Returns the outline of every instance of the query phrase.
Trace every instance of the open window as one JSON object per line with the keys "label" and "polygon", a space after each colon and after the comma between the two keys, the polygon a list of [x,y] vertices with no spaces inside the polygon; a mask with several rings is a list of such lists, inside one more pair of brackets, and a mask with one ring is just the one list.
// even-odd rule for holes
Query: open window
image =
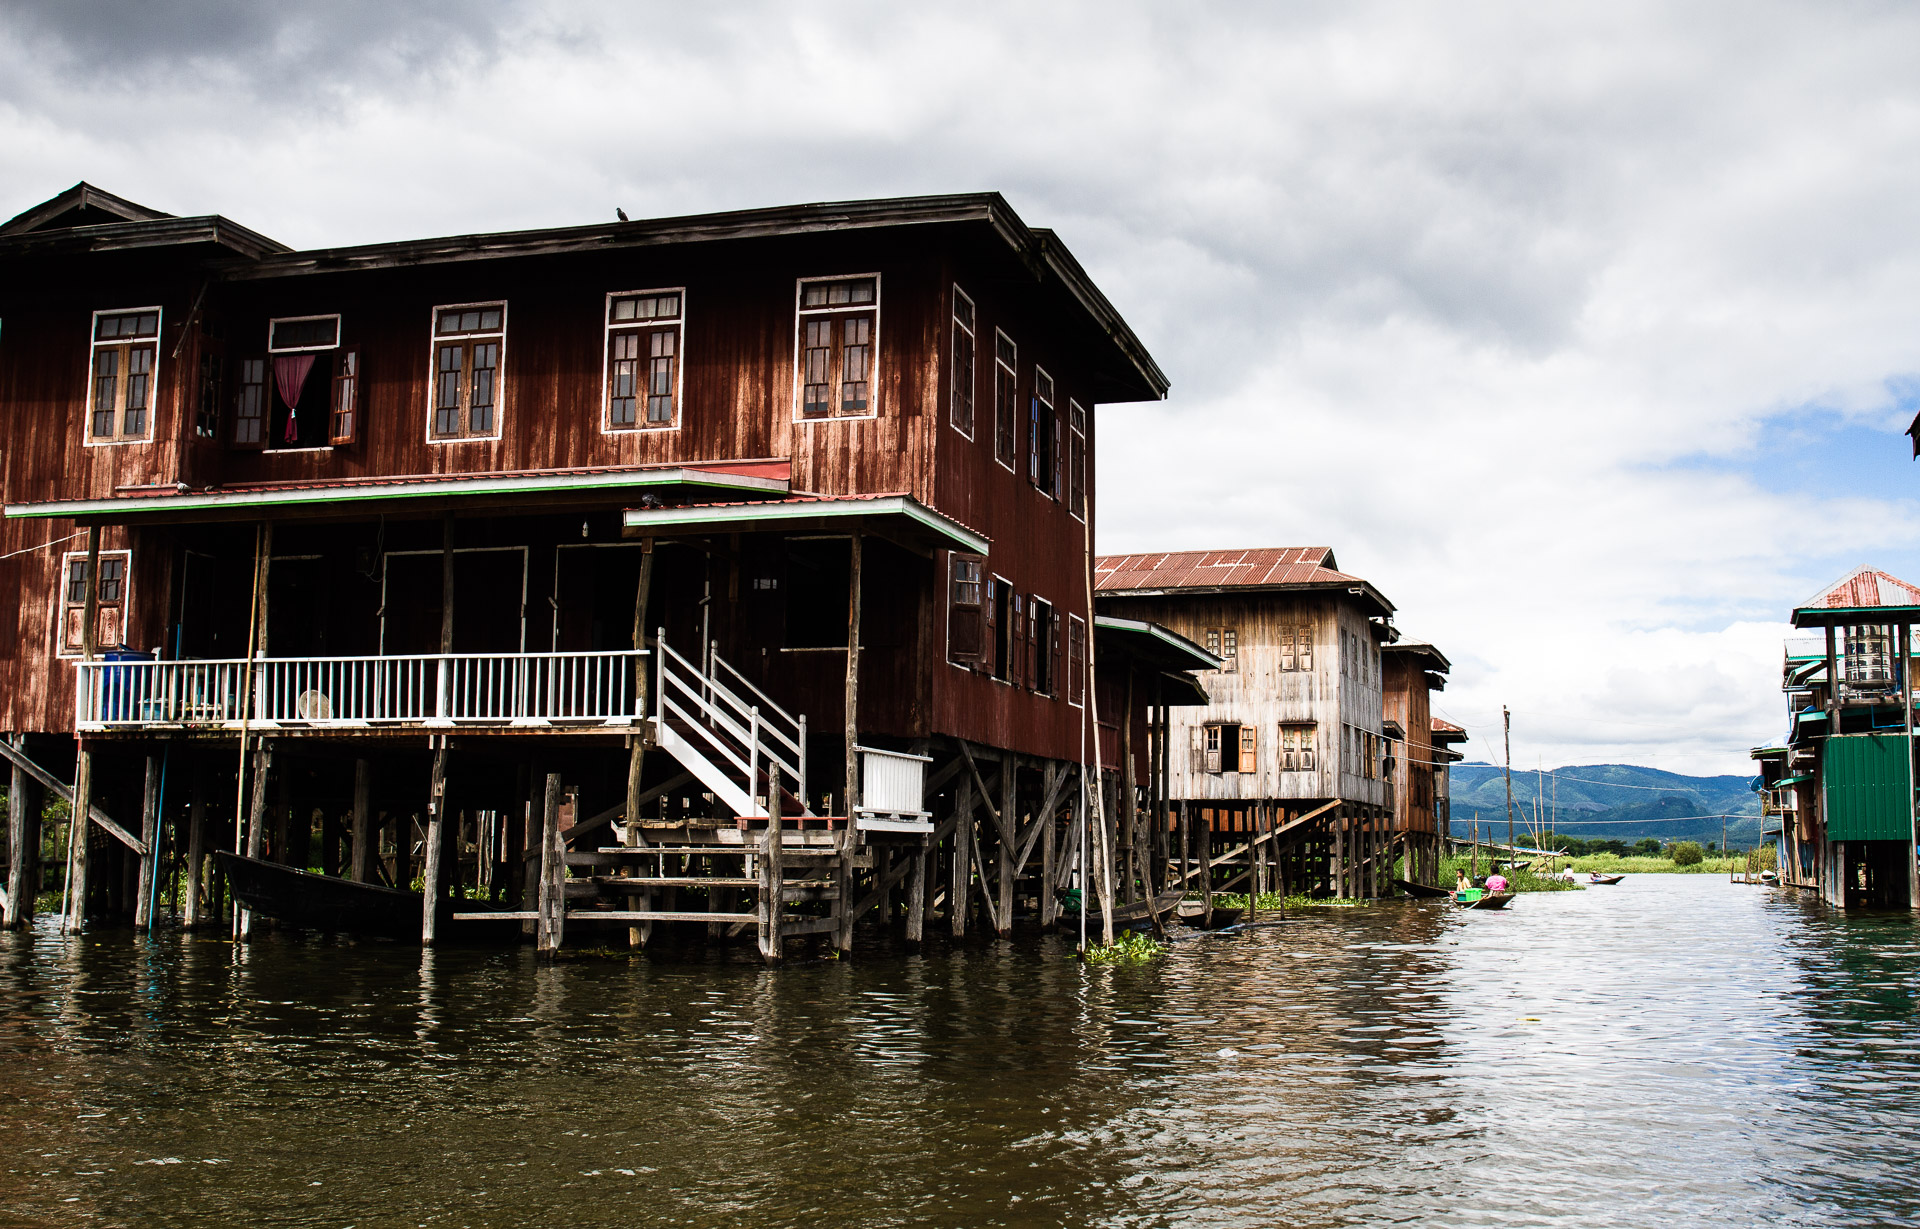
{"label": "open window", "polygon": [[1028,466],[1030,483],[1050,498],[1058,498],[1058,463],[1060,432],[1054,405],[1054,384],[1050,375],[1036,365],[1034,376],[1034,392],[1029,405],[1028,432]]}
{"label": "open window", "polygon": [[988,595],[988,628],[992,650],[990,671],[994,678],[1006,681],[1013,677],[1014,657],[1014,643],[1013,639],[1015,590],[1004,578],[993,576],[989,580]]}
{"label": "open window", "polygon": [[360,424],[361,367],[358,350],[343,345],[341,316],[333,314],[271,319],[268,323],[266,357],[243,357],[234,364],[232,446],[244,450],[293,450],[348,445],[357,440]]}
{"label": "open window", "polygon": [[142,442],[152,439],[152,419],[159,369],[160,307],[134,309],[97,312],[93,314],[86,443],[95,444]]}
{"label": "open window", "polygon": [[684,288],[609,294],[607,310],[605,429],[611,431],[669,428],[678,425],[682,380]]}
{"label": "open window", "polygon": [[[130,551],[100,551],[96,591],[95,646],[100,649],[118,647],[124,643],[130,562]],[[85,611],[89,586],[88,561],[85,552],[76,552],[65,555],[61,581],[61,607],[59,652],[63,655],[78,655],[84,648]]]}
{"label": "open window", "polygon": [[798,283],[797,348],[798,417],[802,419],[862,418],[876,415],[876,362],[879,331],[879,275],[802,280]]}
{"label": "open window", "polygon": [[1069,507],[1072,514],[1083,521],[1086,517],[1087,417],[1085,409],[1074,401],[1069,401],[1070,428],[1068,442],[1067,473]]}
{"label": "open window", "polygon": [[1052,696],[1057,694],[1060,656],[1060,636],[1057,618],[1052,603],[1037,597],[1029,597],[1029,649],[1032,673],[1032,690],[1042,695]]}
{"label": "open window", "polygon": [[1218,774],[1255,771],[1257,747],[1252,727],[1233,723],[1210,723],[1198,728],[1201,736],[1199,751],[1201,771]]}
{"label": "open window", "polygon": [[1076,706],[1084,706],[1088,659],[1087,625],[1079,615],[1070,615],[1068,619],[1067,640],[1067,691],[1069,702]]}
{"label": "open window", "polygon": [[986,636],[984,560],[982,556],[955,552],[950,555],[950,596],[948,622],[949,661],[971,667],[981,662],[987,642]]}
{"label": "open window", "polygon": [[971,441],[974,437],[974,418],[976,354],[975,314],[973,301],[956,285],[953,290],[952,335],[952,373],[950,393],[950,421],[953,428]]}
{"label": "open window", "polygon": [[1017,436],[1017,346],[1005,333],[995,329],[994,397],[995,459],[1009,470],[1016,470]]}
{"label": "open window", "polygon": [[499,438],[503,387],[502,374],[506,321],[505,302],[439,306],[433,309],[433,355],[429,439],[435,442]]}

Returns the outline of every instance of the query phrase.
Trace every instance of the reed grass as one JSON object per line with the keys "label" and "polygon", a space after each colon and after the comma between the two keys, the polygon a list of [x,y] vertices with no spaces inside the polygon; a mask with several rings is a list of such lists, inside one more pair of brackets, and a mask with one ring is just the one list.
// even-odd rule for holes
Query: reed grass
{"label": "reed grass", "polygon": [[[1682,866],[1663,856],[1619,856],[1608,852],[1570,859],[1569,865],[1576,873],[1681,874],[1724,874],[1747,870],[1749,856],[1745,853],[1706,856],[1700,863]],[[1772,846],[1765,846],[1755,853],[1753,867],[1754,871],[1777,870],[1776,849]]]}
{"label": "reed grass", "polygon": [[[1582,885],[1538,873],[1526,867],[1518,867],[1504,873],[1512,892],[1542,892],[1578,890]],[[1442,858],[1439,867],[1438,886],[1451,887],[1460,874],[1470,874],[1473,869],[1473,859],[1468,855],[1455,855]],[[1484,853],[1479,859],[1479,872],[1483,876],[1487,873],[1488,860]]]}
{"label": "reed grass", "polygon": [[1136,965],[1143,964],[1166,954],[1169,948],[1143,932],[1127,931],[1117,936],[1111,944],[1089,946],[1083,957],[1089,964],[1108,965]]}

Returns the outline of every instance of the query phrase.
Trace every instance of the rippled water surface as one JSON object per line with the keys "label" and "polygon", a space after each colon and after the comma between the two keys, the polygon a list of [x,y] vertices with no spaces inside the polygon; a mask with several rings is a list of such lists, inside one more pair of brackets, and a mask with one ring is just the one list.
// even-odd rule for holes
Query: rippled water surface
{"label": "rippled water surface", "polygon": [[214,938],[0,934],[0,1223],[30,1225],[1346,1225],[1901,1225],[1920,1224],[1920,950],[1907,917],[1840,918],[1791,896],[1702,876],[1659,876],[1581,892],[1522,897],[1507,914],[1457,913],[1424,901],[1325,911],[1264,930],[1196,937],[1147,969],[1082,969],[1058,939],[809,964],[769,973],[745,962],[575,960],[540,968],[527,951],[419,950],[278,937],[240,953]]}

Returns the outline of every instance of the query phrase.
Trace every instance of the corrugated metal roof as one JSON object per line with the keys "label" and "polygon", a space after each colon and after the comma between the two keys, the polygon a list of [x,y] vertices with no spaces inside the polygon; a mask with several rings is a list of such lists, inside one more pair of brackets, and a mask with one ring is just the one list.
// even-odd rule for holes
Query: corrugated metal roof
{"label": "corrugated metal roof", "polygon": [[1431,730],[1435,733],[1453,733],[1465,735],[1466,731],[1463,727],[1436,717],[1430,719]]}
{"label": "corrugated metal roof", "polygon": [[1862,566],[1801,605],[1798,609],[1863,609],[1879,607],[1920,607],[1920,590],[1888,573]]}
{"label": "corrugated metal roof", "polygon": [[1330,547],[1298,547],[1216,551],[1199,551],[1103,556],[1096,561],[1096,590],[1101,591],[1144,589],[1207,588],[1329,583],[1360,583],[1359,578],[1338,572]]}

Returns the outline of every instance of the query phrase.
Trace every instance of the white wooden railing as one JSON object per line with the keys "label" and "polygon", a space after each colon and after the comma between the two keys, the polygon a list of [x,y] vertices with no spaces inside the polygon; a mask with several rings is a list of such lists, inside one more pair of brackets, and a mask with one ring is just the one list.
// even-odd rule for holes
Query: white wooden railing
{"label": "white wooden railing", "polygon": [[664,629],[658,629],[656,644],[659,654],[659,681],[654,693],[655,717],[662,741],[702,781],[724,797],[742,816],[765,816],[765,799],[774,788],[790,789],[802,804],[801,814],[812,814],[806,806],[806,717],[789,713],[722,659],[710,644],[698,664],[667,645]]}
{"label": "white wooden railing", "polygon": [[639,674],[646,651],[287,658],[246,660],[116,661],[77,663],[76,728],[85,731],[163,726],[237,728],[244,722],[255,728],[294,727],[339,728],[484,724],[524,726],[563,725],[628,725],[639,719]]}

